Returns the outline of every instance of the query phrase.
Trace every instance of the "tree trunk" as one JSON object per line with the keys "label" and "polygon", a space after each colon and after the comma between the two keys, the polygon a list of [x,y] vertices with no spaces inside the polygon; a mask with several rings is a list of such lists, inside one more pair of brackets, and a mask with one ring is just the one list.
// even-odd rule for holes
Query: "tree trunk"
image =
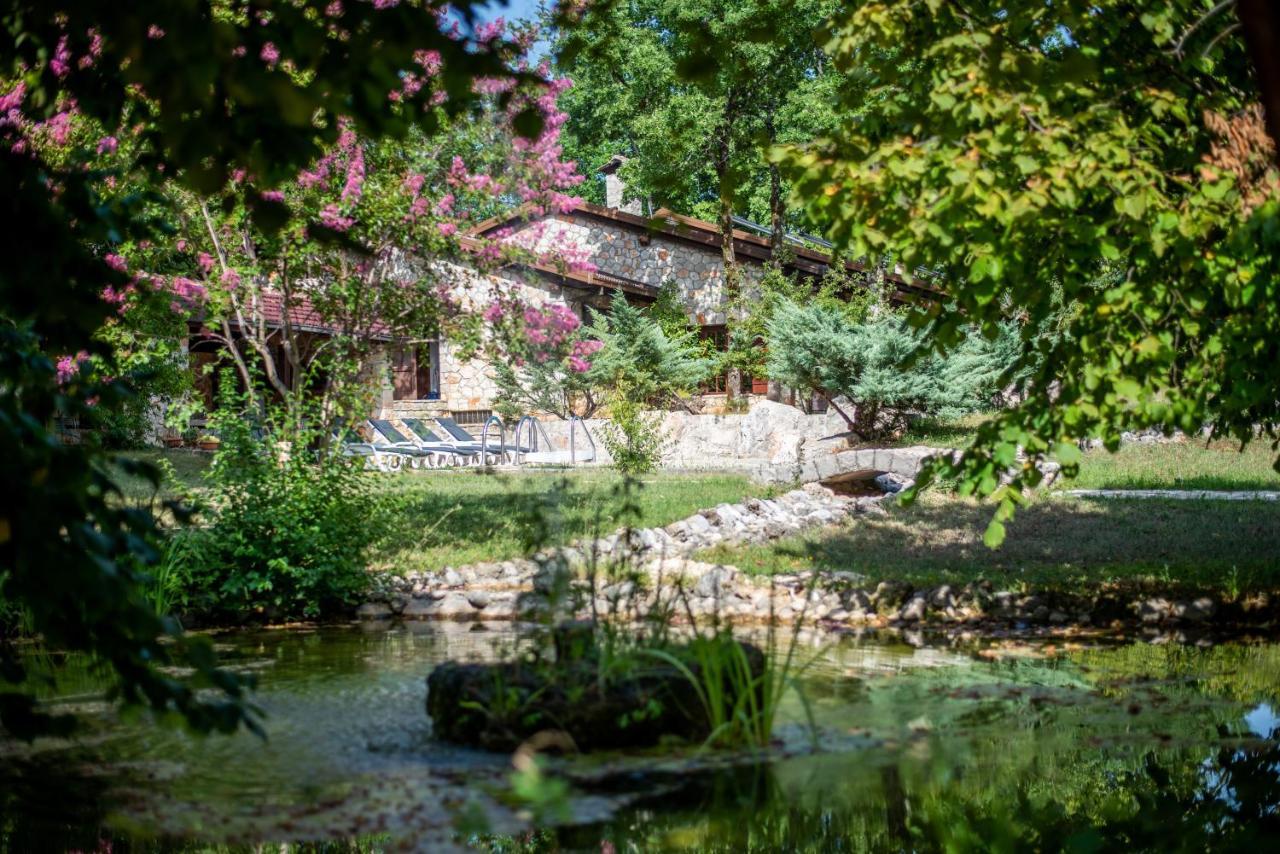
{"label": "tree trunk", "polygon": [[[770,234],[771,256],[775,258],[784,245],[785,235],[785,213],[782,193],[780,171],[776,163],[771,162],[769,166],[770,186]],[[770,147],[777,142],[772,110],[765,117],[765,127]]]}
{"label": "tree trunk", "polygon": [[[726,321],[727,346],[732,350],[732,337],[738,318],[738,303],[740,296],[740,271],[737,264],[733,238],[733,197],[729,167],[729,147],[726,133],[721,141],[716,164],[716,170],[719,183],[719,223],[721,235],[723,290]],[[741,371],[737,366],[730,366],[726,375],[726,402],[734,401],[740,395]]]}
{"label": "tree trunk", "polygon": [[1237,0],[1236,9],[1257,79],[1268,132],[1275,144],[1275,160],[1280,166],[1280,10],[1272,0]]}

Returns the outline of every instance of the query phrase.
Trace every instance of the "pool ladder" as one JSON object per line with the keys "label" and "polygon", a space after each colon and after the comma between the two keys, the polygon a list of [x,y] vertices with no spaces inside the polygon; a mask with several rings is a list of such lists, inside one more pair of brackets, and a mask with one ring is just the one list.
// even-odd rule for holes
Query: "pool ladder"
{"label": "pool ladder", "polygon": [[[582,418],[576,415],[569,417],[569,449],[565,451],[556,450],[538,419],[531,415],[525,415],[517,423],[514,435],[513,457],[517,464],[528,462],[554,463],[575,465],[579,462],[591,462],[596,460],[597,451],[594,441]],[[579,425],[586,440],[586,452],[582,459],[578,459],[578,447],[577,432]],[[527,437],[527,444],[521,444],[522,435]]]}

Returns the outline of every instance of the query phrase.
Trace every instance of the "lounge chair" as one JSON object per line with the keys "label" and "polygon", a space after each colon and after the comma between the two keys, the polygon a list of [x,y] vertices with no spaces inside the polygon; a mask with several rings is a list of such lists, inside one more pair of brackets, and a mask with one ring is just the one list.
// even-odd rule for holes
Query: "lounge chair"
{"label": "lounge chair", "polygon": [[435,416],[434,420],[444,429],[449,436],[447,441],[451,441],[459,447],[472,448],[490,454],[502,460],[508,460],[511,456],[511,449],[506,446],[505,431],[499,432],[499,444],[486,446],[482,441],[475,438],[453,419],[447,416]]}
{"label": "lounge chair", "polygon": [[461,458],[468,462],[478,461],[482,448],[479,442],[462,443],[452,442],[442,438],[429,428],[423,420],[414,418],[400,419],[411,433],[414,440],[422,447],[443,447],[451,450]]}
{"label": "lounge chair", "polygon": [[415,461],[412,455],[388,446],[378,446],[364,441],[351,430],[341,433],[335,429],[333,436],[340,453],[345,456],[361,457],[365,459],[366,467],[388,473],[398,471],[408,463],[411,467]]}
{"label": "lounge chair", "polygon": [[415,442],[404,435],[387,419],[369,419],[369,423],[382,442],[374,441],[376,447],[388,447],[411,456],[420,464],[424,463],[433,467],[459,461],[460,455],[459,450],[451,445],[442,442],[436,443]]}

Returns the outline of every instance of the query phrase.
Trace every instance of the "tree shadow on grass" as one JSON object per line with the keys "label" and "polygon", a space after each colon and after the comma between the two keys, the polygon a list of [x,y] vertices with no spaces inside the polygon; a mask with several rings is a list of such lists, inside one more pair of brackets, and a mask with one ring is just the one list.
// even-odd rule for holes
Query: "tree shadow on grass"
{"label": "tree shadow on grass", "polygon": [[1280,505],[1264,502],[1126,500],[1122,501],[1042,500],[1020,510],[1009,525],[1007,539],[998,550],[987,549],[981,538],[994,508],[966,501],[932,499],[909,507],[893,507],[887,516],[865,516],[835,533],[781,542],[772,551],[792,568],[808,566],[826,570],[850,570],[865,575],[869,581],[896,580],[919,584],[962,583],[984,577],[995,584],[1075,588],[1089,583],[1153,581],[1164,585],[1222,589],[1234,586],[1243,589],[1280,587]]}

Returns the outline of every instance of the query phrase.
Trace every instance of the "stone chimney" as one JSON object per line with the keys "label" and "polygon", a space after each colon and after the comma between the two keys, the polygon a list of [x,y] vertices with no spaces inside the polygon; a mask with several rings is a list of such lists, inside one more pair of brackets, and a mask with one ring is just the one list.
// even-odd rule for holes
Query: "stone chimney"
{"label": "stone chimney", "polygon": [[598,172],[605,176],[606,207],[641,216],[642,212],[640,200],[632,200],[624,204],[625,183],[617,173],[627,161],[627,157],[620,155],[613,155],[606,164],[599,168]]}

